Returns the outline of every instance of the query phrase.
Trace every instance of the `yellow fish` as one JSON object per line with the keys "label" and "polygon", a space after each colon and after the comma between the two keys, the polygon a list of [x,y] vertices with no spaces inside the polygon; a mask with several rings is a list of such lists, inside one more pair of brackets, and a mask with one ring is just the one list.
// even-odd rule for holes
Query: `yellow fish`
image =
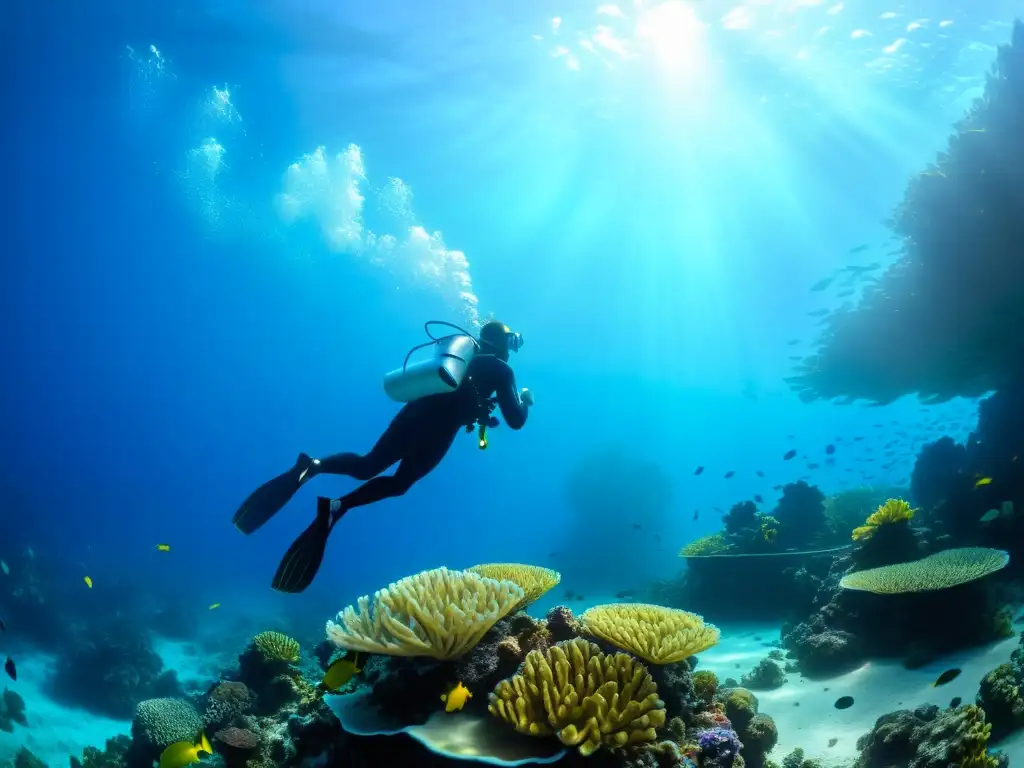
{"label": "yellow fish", "polygon": [[449,693],[440,695],[441,701],[445,703],[445,711],[449,713],[462,710],[468,700],[472,698],[472,694],[460,681]]}
{"label": "yellow fish", "polygon": [[214,603],[209,606],[208,610],[214,610],[220,607],[222,605],[219,603]]}
{"label": "yellow fish", "polygon": [[976,488],[990,484],[992,481],[992,477],[983,477],[977,480],[975,484],[975,488]]}
{"label": "yellow fish", "polygon": [[200,760],[199,752],[204,752],[212,755],[213,750],[205,734],[201,731],[194,742],[184,741],[172,743],[162,752],[159,762],[159,768],[182,768]]}
{"label": "yellow fish", "polygon": [[93,582],[90,576],[86,576],[85,575],[84,580],[85,583],[88,588],[92,588],[93,586]]}
{"label": "yellow fish", "polygon": [[345,686],[356,674],[361,672],[362,668],[358,666],[358,652],[352,659],[345,657],[337,660],[331,664],[325,673],[320,685],[325,691],[334,692]]}
{"label": "yellow fish", "polygon": [[163,552],[168,552],[172,550],[169,544],[157,544],[156,547],[157,550]]}

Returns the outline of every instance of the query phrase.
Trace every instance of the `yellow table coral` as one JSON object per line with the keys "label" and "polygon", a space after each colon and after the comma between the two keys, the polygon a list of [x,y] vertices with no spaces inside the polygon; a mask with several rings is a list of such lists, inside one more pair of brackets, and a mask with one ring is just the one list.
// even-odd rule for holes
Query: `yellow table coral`
{"label": "yellow table coral", "polygon": [[582,756],[589,756],[603,745],[614,748],[657,740],[655,729],[665,724],[664,703],[658,698],[656,685],[642,664],[626,654],[603,654],[595,644],[579,639],[556,644],[545,651],[533,651],[528,654],[518,674],[500,682],[489,698],[488,708],[491,714],[509,723],[519,732],[535,736],[556,735],[563,744],[577,747]]}
{"label": "yellow table coral", "polygon": [[959,585],[984,577],[1005,567],[1009,560],[1009,554],[1003,550],[975,547],[946,550],[918,560],[849,573],[840,580],[840,586],[846,589],[872,592],[879,594],[902,594],[944,589]]}
{"label": "yellow table coral", "polygon": [[561,575],[556,571],[543,567],[514,563],[495,563],[478,565],[466,570],[496,580],[510,581],[518,585],[524,590],[525,596],[521,603],[515,607],[515,611],[523,609],[560,583]]}
{"label": "yellow table coral", "polygon": [[705,623],[701,616],[686,611],[643,603],[619,603],[595,606],[585,611],[580,618],[587,632],[652,663],[661,665],[678,662],[716,645],[720,638],[720,630],[713,625]]}
{"label": "yellow table coral", "polygon": [[404,578],[369,596],[359,598],[357,605],[346,607],[326,628],[328,639],[340,648],[378,654],[431,657],[443,660],[458,658],[473,648],[493,625],[512,611],[525,597],[524,589],[510,581],[500,581],[469,572],[452,570],[442,567]]}

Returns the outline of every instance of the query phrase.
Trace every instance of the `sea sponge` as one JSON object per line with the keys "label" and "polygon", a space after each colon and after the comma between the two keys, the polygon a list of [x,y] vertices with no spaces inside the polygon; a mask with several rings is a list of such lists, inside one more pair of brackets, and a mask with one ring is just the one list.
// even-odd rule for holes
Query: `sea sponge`
{"label": "sea sponge", "polygon": [[159,698],[142,701],[137,705],[132,726],[133,738],[144,745],[162,750],[170,744],[178,741],[193,740],[203,726],[202,720],[193,706],[187,700],[170,698]]}
{"label": "sea sponge", "polygon": [[946,589],[978,579],[1002,569],[1009,562],[1009,554],[1002,550],[974,547],[946,550],[918,560],[850,573],[841,579],[840,586],[845,589],[873,592],[879,594],[901,594]]}
{"label": "sea sponge", "polygon": [[641,603],[619,603],[595,606],[585,611],[580,618],[586,632],[655,664],[663,665],[682,661],[715,645],[720,639],[720,630],[712,624],[706,624],[701,616],[682,610]]}
{"label": "sea sponge", "polygon": [[890,498],[866,518],[865,524],[854,529],[851,538],[856,541],[870,538],[878,527],[908,521],[913,518],[914,512],[909,503],[901,499]]}
{"label": "sea sponge", "polygon": [[519,732],[535,736],[556,735],[563,744],[577,747],[581,755],[589,756],[603,745],[611,748],[656,741],[655,729],[665,724],[664,703],[658,698],[656,686],[645,666],[626,654],[603,654],[597,645],[580,639],[557,643],[546,651],[533,651],[528,654],[519,672],[510,679],[501,681],[489,697],[488,710],[492,715],[509,723]]}
{"label": "sea sponge", "polygon": [[300,658],[300,645],[296,640],[282,633],[274,631],[265,631],[256,635],[252,640],[254,645],[266,659],[291,664],[297,663]]}
{"label": "sea sponge", "polygon": [[466,570],[498,581],[509,581],[521,587],[525,594],[524,598],[512,611],[518,611],[525,608],[561,582],[561,576],[558,572],[548,568],[537,566],[512,563],[480,564]]}
{"label": "sea sponge", "polygon": [[729,552],[732,548],[726,539],[724,531],[699,538],[682,547],[678,555],[683,558],[694,557],[704,557],[722,554]]}
{"label": "sea sponge", "polygon": [[422,656],[445,660],[458,658],[474,647],[492,626],[511,612],[525,597],[524,589],[513,582],[496,580],[468,572],[451,570],[442,567],[404,578],[374,593],[372,600],[368,595],[358,599],[358,606],[347,606],[337,617],[337,623],[329,621],[326,628],[328,639],[338,647],[371,653],[400,656]]}
{"label": "sea sponge", "polygon": [[706,703],[711,703],[718,688],[719,682],[717,675],[709,670],[699,670],[692,673],[691,677],[695,694],[700,699]]}

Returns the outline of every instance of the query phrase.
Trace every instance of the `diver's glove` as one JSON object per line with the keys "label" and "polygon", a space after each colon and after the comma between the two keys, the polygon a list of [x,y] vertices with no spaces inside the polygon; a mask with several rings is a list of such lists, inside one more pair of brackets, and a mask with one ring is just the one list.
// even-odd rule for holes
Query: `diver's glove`
{"label": "diver's glove", "polygon": [[522,403],[528,407],[532,407],[534,404],[534,397],[532,391],[526,388],[522,388],[520,394],[520,398]]}

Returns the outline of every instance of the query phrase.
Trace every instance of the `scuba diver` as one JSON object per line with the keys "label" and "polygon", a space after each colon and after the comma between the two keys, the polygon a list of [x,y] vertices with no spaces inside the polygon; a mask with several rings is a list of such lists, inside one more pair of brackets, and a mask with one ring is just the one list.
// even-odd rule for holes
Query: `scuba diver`
{"label": "scuba diver", "polygon": [[[293,543],[280,563],[271,586],[276,590],[294,594],[306,590],[320,568],[329,534],[345,513],[354,508],[404,494],[418,481],[435,469],[449,450],[460,430],[477,430],[480,449],[487,448],[486,429],[499,425],[492,413],[496,406],[510,429],[519,430],[525,425],[534,395],[527,389],[518,390],[509,359],[510,352],[518,352],[523,344],[522,336],[502,323],[492,320],[482,327],[477,338],[457,326],[441,321],[429,321],[424,325],[430,340],[411,349],[402,367],[385,376],[384,389],[391,399],[405,403],[368,454],[340,453],[318,459],[301,452],[293,467],[253,491],[233,517],[234,526],[247,535],[259,529],[287,504],[301,486],[319,474],[344,475],[365,482],[341,498],[318,497],[315,520]],[[425,347],[434,347],[431,358],[409,365],[410,355]],[[446,325],[458,332],[438,338],[431,333],[430,325]],[[397,471],[389,475],[381,474],[397,462]]]}

